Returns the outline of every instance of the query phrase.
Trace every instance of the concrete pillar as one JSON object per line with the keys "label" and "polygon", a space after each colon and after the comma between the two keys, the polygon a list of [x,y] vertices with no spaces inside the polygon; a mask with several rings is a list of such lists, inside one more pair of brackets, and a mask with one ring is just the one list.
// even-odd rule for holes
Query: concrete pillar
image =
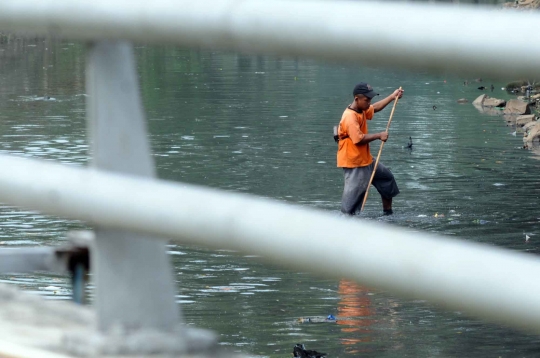
{"label": "concrete pillar", "polygon": [[[95,245],[92,257],[92,267],[96,288],[95,306],[97,313],[99,330],[105,331],[118,324],[126,329],[151,328],[167,331],[171,331],[180,321],[180,308],[175,301],[176,291],[170,263],[165,250],[165,241],[152,240],[146,236],[127,231],[97,227]],[[120,174],[150,177],[155,177],[155,167],[151,154],[141,100],[133,51],[131,44],[124,42],[111,42],[103,41],[91,45],[88,50],[86,67],[87,111],[87,121],[92,153],[91,167],[101,170],[117,172]],[[129,193],[136,197],[138,193]]]}

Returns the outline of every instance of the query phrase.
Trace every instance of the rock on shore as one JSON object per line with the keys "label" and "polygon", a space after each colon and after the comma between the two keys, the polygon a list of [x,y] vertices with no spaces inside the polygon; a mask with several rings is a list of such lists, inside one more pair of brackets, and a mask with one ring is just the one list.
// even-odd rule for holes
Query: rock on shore
{"label": "rock on shore", "polygon": [[503,111],[504,114],[515,115],[530,114],[531,112],[530,106],[529,103],[521,101],[517,99],[512,99],[506,103],[506,107]]}
{"label": "rock on shore", "polygon": [[530,122],[526,125],[527,129],[525,130],[523,139],[524,145],[525,148],[529,148],[536,147],[539,145],[540,141],[540,122],[536,121],[532,122]]}
{"label": "rock on shore", "polygon": [[485,94],[483,94],[474,100],[472,104],[476,106],[489,107],[504,107],[506,103],[506,101],[501,99],[493,98],[490,97]]}

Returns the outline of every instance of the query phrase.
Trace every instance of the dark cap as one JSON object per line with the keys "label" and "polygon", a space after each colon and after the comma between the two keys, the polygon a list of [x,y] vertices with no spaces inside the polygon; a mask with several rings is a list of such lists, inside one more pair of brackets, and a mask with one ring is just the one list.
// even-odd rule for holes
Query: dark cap
{"label": "dark cap", "polygon": [[374,92],[374,91],[371,85],[370,85],[366,83],[362,82],[357,84],[354,88],[353,92],[353,96],[355,96],[361,94],[371,99],[379,94]]}

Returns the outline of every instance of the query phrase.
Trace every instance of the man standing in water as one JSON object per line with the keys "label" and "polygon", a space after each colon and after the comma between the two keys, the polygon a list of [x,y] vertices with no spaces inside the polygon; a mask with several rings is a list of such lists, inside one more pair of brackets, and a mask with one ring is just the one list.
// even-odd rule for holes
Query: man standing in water
{"label": "man standing in water", "polygon": [[[371,105],[371,100],[378,95],[368,83],[359,83],[354,88],[353,92],[354,100],[344,111],[338,129],[339,142],[337,156],[337,166],[344,169],[344,188],[341,211],[346,214],[352,215],[361,207],[375,164],[369,148],[369,143],[375,140],[380,140],[384,142],[388,139],[388,132],[383,132],[368,134],[368,128],[367,121],[373,118],[374,113],[381,111],[392,101],[402,97],[404,91],[398,88],[389,96]],[[379,161],[372,183],[381,195],[384,215],[392,215],[392,198],[400,193],[392,173]]]}

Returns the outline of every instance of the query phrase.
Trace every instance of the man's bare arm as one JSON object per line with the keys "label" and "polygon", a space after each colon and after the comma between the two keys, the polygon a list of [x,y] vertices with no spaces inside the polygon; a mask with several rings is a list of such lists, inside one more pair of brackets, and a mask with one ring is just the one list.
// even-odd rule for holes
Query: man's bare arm
{"label": "man's bare arm", "polygon": [[404,90],[396,89],[392,94],[385,98],[373,104],[374,110],[375,113],[380,111],[383,109],[390,103],[397,98],[401,98],[403,95]]}
{"label": "man's bare arm", "polygon": [[373,141],[378,140],[384,141],[385,143],[388,138],[388,133],[386,132],[381,132],[377,133],[369,134],[364,135],[364,136],[360,142],[356,144],[366,144]]}

